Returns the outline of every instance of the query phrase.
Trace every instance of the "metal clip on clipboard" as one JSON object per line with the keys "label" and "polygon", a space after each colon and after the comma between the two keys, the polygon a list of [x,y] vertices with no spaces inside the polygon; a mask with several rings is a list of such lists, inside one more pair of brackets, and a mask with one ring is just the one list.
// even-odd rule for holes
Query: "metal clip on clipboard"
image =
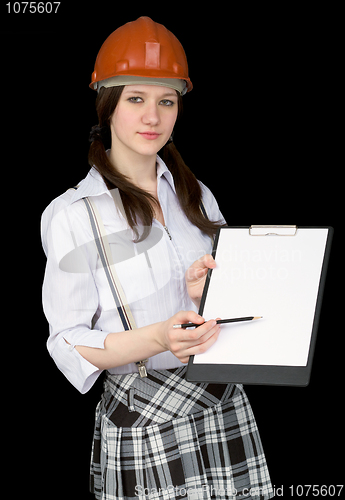
{"label": "metal clip on clipboard", "polygon": [[297,225],[251,225],[249,229],[249,234],[252,236],[295,236],[297,232]]}

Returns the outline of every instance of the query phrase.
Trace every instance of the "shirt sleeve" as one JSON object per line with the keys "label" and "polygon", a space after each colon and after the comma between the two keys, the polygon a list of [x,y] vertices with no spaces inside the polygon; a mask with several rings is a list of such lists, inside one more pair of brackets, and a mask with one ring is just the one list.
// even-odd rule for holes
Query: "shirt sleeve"
{"label": "shirt sleeve", "polygon": [[203,201],[209,220],[215,222],[219,222],[223,225],[226,225],[226,222],[220,210],[216,199],[208,187],[204,185],[201,181],[199,181],[202,191],[202,197]]}
{"label": "shirt sleeve", "polygon": [[46,347],[57,366],[78,391],[84,394],[89,390],[99,376],[101,371],[81,356],[75,348],[76,344],[95,348],[104,348],[104,340],[109,333],[93,328],[97,320],[97,311],[99,306],[98,293],[92,270],[96,270],[97,252],[90,251],[91,245],[81,244],[78,234],[83,234],[92,244],[92,236],[87,214],[82,201],[69,205],[61,197],[47,207],[42,216],[41,227],[42,243],[47,259],[43,287],[43,309],[49,324],[49,336]]}

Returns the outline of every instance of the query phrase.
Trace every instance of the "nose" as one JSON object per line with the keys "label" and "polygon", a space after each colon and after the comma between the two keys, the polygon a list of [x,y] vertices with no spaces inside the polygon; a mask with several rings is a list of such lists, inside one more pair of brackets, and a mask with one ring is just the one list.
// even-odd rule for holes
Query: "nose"
{"label": "nose", "polygon": [[156,126],[160,123],[160,116],[158,108],[158,105],[153,101],[151,102],[147,102],[146,107],[145,105],[144,113],[142,117],[142,120],[145,125]]}

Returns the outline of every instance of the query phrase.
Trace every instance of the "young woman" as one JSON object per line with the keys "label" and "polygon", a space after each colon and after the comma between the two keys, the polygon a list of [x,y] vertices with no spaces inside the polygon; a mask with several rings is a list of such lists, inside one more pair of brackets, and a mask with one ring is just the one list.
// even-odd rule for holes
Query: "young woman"
{"label": "young woman", "polygon": [[[207,270],[217,266],[210,253],[216,228],[225,223],[214,196],[193,174],[184,163],[171,139],[175,123],[182,106],[182,95],[192,89],[185,54],[179,41],[165,28],[146,17],[120,27],[104,43],[98,55],[91,85],[98,93],[96,106],[100,124],[92,128],[89,158],[91,170],[77,188],[61,195],[48,206],[42,217],[42,239],[47,261],[43,290],[44,310],[50,326],[48,350],[61,371],[82,394],[88,391],[102,371],[106,371],[103,396],[97,407],[91,467],[91,490],[99,500],[133,499],[270,498],[273,494],[264,454],[252,410],[241,385],[196,384],[185,381],[186,365],[190,355],[204,352],[217,340],[220,330],[214,319],[203,320],[197,313]],[[173,325],[189,322],[203,324],[194,330],[174,329]]]}

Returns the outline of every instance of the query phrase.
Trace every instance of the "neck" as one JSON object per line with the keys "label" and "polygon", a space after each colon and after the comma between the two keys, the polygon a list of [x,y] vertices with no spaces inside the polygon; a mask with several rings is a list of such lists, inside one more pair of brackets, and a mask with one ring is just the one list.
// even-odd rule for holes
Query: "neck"
{"label": "neck", "polygon": [[122,152],[120,148],[112,147],[110,151],[109,159],[119,172],[125,176],[135,185],[146,191],[152,192],[155,188],[157,180],[156,167],[157,155],[150,155],[146,156],[138,154],[134,152]]}

